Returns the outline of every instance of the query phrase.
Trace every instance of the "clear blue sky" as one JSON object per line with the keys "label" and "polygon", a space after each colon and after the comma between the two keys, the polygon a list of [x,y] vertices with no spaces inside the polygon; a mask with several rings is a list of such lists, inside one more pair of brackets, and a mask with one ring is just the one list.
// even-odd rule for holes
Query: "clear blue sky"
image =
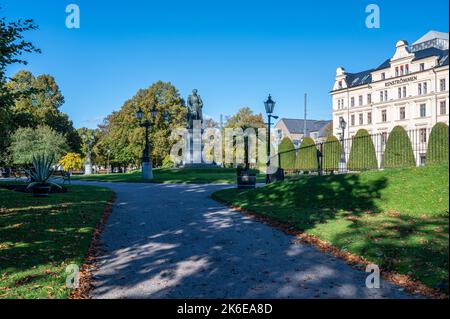
{"label": "clear blue sky", "polygon": [[[351,73],[375,67],[393,54],[397,40],[404,39],[413,42],[429,30],[448,31],[448,0],[404,1],[347,0],[343,1],[253,0],[158,1],[54,0],[0,0],[1,15],[11,18],[33,18],[41,29],[26,35],[44,52],[40,55],[26,56],[30,63],[26,68],[36,74],[48,73],[55,77],[66,99],[62,110],[70,115],[76,127],[95,127],[103,117],[116,110],[140,88],[145,88],[158,80],[171,81],[185,98],[193,88],[197,88],[205,103],[204,113],[218,119],[220,114],[231,115],[243,106],[248,106],[257,112],[263,112],[263,102],[270,92],[277,103],[275,113],[280,116],[298,118],[303,116],[303,93],[309,93],[309,119],[331,119],[331,102],[329,91],[332,86],[336,67],[343,66]],[[72,2],[78,4],[81,11],[81,29],[70,30],[65,27],[65,7]],[[381,29],[367,29],[365,25],[365,6],[371,3],[377,3],[381,10]],[[23,67],[15,66],[9,69],[10,76]]]}

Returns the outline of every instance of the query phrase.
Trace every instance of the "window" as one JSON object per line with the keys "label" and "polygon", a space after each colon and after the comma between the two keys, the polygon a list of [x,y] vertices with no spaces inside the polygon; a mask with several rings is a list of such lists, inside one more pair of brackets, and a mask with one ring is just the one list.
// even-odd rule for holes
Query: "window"
{"label": "window", "polygon": [[341,101],[339,98],[338,103],[338,109],[341,109]]}
{"label": "window", "polygon": [[400,75],[404,75],[404,66],[402,66],[404,65],[400,66]]}
{"label": "window", "polygon": [[422,85],[420,82],[418,85],[418,95],[421,95],[422,93]]}
{"label": "window", "polygon": [[381,135],[381,141],[382,145],[386,144],[387,140],[387,132],[382,132]]}
{"label": "window", "polygon": [[445,115],[447,114],[446,107],[446,101],[441,101],[440,104],[440,115]]}
{"label": "window", "polygon": [[421,104],[420,107],[420,117],[426,117],[426,104]]}
{"label": "window", "polygon": [[423,128],[419,129],[419,139],[421,143],[426,143],[427,141],[427,132],[426,128]]}
{"label": "window", "polygon": [[342,81],[339,81],[338,84],[338,88],[341,89],[343,88],[342,83]]}
{"label": "window", "polygon": [[425,64],[424,63],[420,63],[420,71],[424,71],[425,69]]}
{"label": "window", "polygon": [[423,84],[423,94],[427,94],[427,84],[425,81]]}
{"label": "window", "polygon": [[383,73],[385,72],[381,73],[381,80],[385,80],[385,73]]}
{"label": "window", "polygon": [[373,113],[369,112],[367,114],[367,122],[368,124],[372,124],[372,114]]}
{"label": "window", "polygon": [[351,97],[351,107],[354,107],[355,105],[355,101],[354,97]]}
{"label": "window", "polygon": [[409,66],[407,63],[405,66],[405,73],[408,74],[409,74]]}
{"label": "window", "polygon": [[404,120],[406,118],[405,107],[400,107],[400,118],[399,116],[400,120]]}
{"label": "window", "polygon": [[363,115],[361,112],[359,115],[359,125],[363,125]]}
{"label": "window", "polygon": [[372,96],[369,92],[369,94],[367,94],[367,103],[370,104],[372,103]]}
{"label": "window", "polygon": [[382,110],[381,114],[382,116],[381,115],[382,119],[382,122],[386,122],[387,120],[387,112],[386,110]]}
{"label": "window", "polygon": [[406,91],[407,88],[405,87],[407,86],[403,87],[403,98],[406,98],[407,92],[406,94],[407,89]]}
{"label": "window", "polygon": [[355,124],[355,115],[351,115],[351,125],[354,126]]}
{"label": "window", "polygon": [[383,102],[384,98],[384,96],[383,91],[380,91],[380,102]]}
{"label": "window", "polygon": [[400,99],[402,96],[402,88],[399,87],[398,90],[398,98]]}
{"label": "window", "polygon": [[397,67],[395,67],[395,75],[396,77],[399,76],[399,68]]}
{"label": "window", "polygon": [[446,89],[446,80],[444,79],[440,79],[440,91],[445,91]]}
{"label": "window", "polygon": [[363,97],[361,94],[359,97],[359,106],[363,105]]}
{"label": "window", "polygon": [[386,89],[384,92],[384,100],[387,101],[388,99],[388,92]]}

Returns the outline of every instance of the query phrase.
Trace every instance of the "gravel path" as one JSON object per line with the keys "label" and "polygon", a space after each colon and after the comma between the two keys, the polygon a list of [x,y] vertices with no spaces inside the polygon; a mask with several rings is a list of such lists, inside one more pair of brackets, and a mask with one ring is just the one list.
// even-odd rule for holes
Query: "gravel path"
{"label": "gravel path", "polygon": [[101,239],[106,253],[99,258],[99,267],[95,274],[95,288],[92,293],[93,298],[409,298],[401,289],[383,281],[380,289],[369,289],[364,286],[367,273],[353,269],[345,263],[330,255],[318,251],[312,246],[294,243],[294,238],[268,226],[252,220],[208,198],[213,191],[227,187],[223,185],[139,184],[111,183],[88,183],[112,188],[117,194],[117,199]]}

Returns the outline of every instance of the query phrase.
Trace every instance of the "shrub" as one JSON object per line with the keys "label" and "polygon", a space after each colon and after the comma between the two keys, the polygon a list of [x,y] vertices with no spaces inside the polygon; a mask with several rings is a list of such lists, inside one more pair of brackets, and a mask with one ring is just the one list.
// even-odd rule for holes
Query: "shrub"
{"label": "shrub", "polygon": [[449,140],[449,127],[444,123],[438,122],[433,128],[430,134],[427,152],[426,165],[448,164]]}
{"label": "shrub", "polygon": [[77,153],[73,153],[69,152],[60,160],[59,164],[63,167],[64,171],[68,172],[74,170],[78,170],[82,168],[82,164],[83,164],[81,157],[81,155]]}
{"label": "shrub", "polygon": [[296,160],[295,148],[290,138],[286,137],[284,138],[283,138],[279,146],[278,151],[279,155],[280,165],[281,168],[287,170],[296,168],[295,167],[295,158]]}
{"label": "shrub", "polygon": [[325,170],[336,170],[339,168],[339,164],[341,151],[341,146],[339,141],[335,136],[331,135],[327,138],[327,139],[325,143],[323,144],[323,148],[322,169]]}
{"label": "shrub", "polygon": [[391,168],[410,167],[415,166],[415,160],[410,139],[408,136],[406,131],[400,126],[396,126],[391,132],[387,141],[385,150],[384,159],[384,168]]}
{"label": "shrub", "polygon": [[305,170],[309,171],[314,170],[318,170],[317,153],[317,149],[314,141],[311,137],[307,137],[303,139],[303,140],[300,146],[296,159],[295,164],[295,168],[301,170]]}
{"label": "shrub", "polygon": [[365,170],[374,169],[378,168],[377,160],[374,146],[371,138],[368,132],[364,129],[360,129],[352,139],[352,145],[349,158],[348,164],[348,168],[352,170]]}

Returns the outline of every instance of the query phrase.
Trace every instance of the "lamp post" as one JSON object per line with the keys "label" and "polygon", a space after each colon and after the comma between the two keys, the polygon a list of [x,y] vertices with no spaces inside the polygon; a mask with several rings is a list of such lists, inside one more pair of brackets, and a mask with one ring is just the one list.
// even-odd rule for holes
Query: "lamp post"
{"label": "lamp post", "polygon": [[[146,119],[143,123],[142,120],[144,116],[144,112],[139,108],[137,112],[136,113],[136,118],[141,122],[140,125],[146,129],[145,142],[145,147],[143,152],[143,156],[141,160],[142,178],[142,179],[147,180],[153,179],[152,166],[152,164],[149,153],[149,133],[150,121]],[[152,109],[151,114],[153,121],[156,117],[156,113],[158,112],[154,109]]]}
{"label": "lamp post", "polygon": [[267,147],[267,166],[266,179],[266,183],[270,183],[270,177],[269,170],[271,162],[270,157],[270,145],[271,125],[271,118],[278,119],[278,116],[276,116],[272,115],[274,109],[275,103],[272,99],[270,94],[266,102],[264,102],[265,108],[268,118],[268,126]]}
{"label": "lamp post", "polygon": [[111,173],[110,164],[110,156],[111,150],[109,149],[107,149],[107,172],[108,174]]}
{"label": "lamp post", "polygon": [[340,170],[341,172],[345,170],[346,163],[344,143],[344,138],[345,134],[346,124],[345,120],[342,117],[339,124],[340,129],[342,130],[340,138],[341,142],[341,149],[340,166]]}
{"label": "lamp post", "polygon": [[92,165],[91,158],[90,147],[94,140],[94,136],[92,135],[91,134],[88,138],[87,136],[84,132],[82,135],[82,137],[86,144],[87,148],[86,156],[85,169],[85,175],[89,175],[92,174]]}

